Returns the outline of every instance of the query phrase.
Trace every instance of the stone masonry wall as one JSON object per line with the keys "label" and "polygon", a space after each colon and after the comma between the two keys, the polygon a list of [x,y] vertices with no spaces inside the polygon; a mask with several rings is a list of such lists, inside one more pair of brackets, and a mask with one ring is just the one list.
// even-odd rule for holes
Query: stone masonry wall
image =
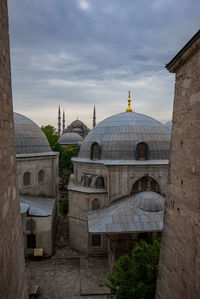
{"label": "stone masonry wall", "polygon": [[9,38],[8,29],[7,0],[1,0],[0,3],[0,141],[0,222],[0,268],[0,299],[20,299],[27,298],[24,261],[23,252],[23,248],[21,230],[21,221],[16,180],[16,169],[15,160],[13,119],[11,86],[10,63]]}
{"label": "stone masonry wall", "polygon": [[200,202],[200,40],[191,46],[197,51],[189,57],[176,72],[175,92],[173,118],[173,124],[171,148],[169,186],[169,195],[167,200],[164,221],[164,227],[162,239],[159,273],[156,299],[196,299],[200,298]]}

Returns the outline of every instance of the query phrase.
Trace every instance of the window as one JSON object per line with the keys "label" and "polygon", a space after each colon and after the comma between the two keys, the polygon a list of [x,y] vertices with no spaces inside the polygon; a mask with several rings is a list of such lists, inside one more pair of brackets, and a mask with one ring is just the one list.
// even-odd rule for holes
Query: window
{"label": "window", "polygon": [[99,160],[100,158],[100,148],[98,143],[96,142],[92,144],[91,149],[91,160]]}
{"label": "window", "polygon": [[100,208],[100,201],[98,199],[94,199],[92,202],[92,210],[96,210]]}
{"label": "window", "polygon": [[28,231],[32,231],[36,229],[36,225],[34,220],[32,219],[28,219],[26,222],[26,230]]}
{"label": "window", "polygon": [[92,247],[100,247],[101,245],[101,235],[99,234],[93,234],[92,237]]}
{"label": "window", "polygon": [[146,143],[142,142],[138,144],[137,143],[136,152],[136,159],[139,160],[148,160],[148,147]]}
{"label": "window", "polygon": [[84,180],[84,187],[89,187],[90,185],[91,180],[91,176],[89,175],[85,175]]}
{"label": "window", "polygon": [[135,182],[132,188],[132,193],[135,193],[143,191],[151,191],[159,193],[161,193],[161,190],[159,185],[156,180],[151,177],[147,176],[143,176],[145,177],[142,177]]}
{"label": "window", "polygon": [[105,186],[104,182],[104,178],[102,176],[98,176],[100,177],[97,177],[96,182],[96,188],[104,188]]}
{"label": "window", "polygon": [[38,173],[38,183],[40,183],[44,182],[44,170],[40,170]]}
{"label": "window", "polygon": [[23,185],[26,186],[30,185],[31,181],[31,174],[29,172],[25,172],[23,176]]}
{"label": "window", "polygon": [[36,248],[36,235],[32,234],[28,235],[27,236],[27,248]]}

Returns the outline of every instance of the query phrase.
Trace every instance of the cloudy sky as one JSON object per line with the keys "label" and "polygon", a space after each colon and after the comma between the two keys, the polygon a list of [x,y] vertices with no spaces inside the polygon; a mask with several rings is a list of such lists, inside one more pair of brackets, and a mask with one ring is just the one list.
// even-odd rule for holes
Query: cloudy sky
{"label": "cloudy sky", "polygon": [[39,0],[8,0],[9,6],[12,76],[14,110],[31,118],[40,125],[50,124],[57,125],[57,110],[59,104],[65,110],[67,125],[78,116],[90,127],[92,126],[93,105],[96,104],[98,122],[106,117],[124,111],[127,105],[128,90],[132,91],[133,105],[136,112],[149,115],[163,122],[171,120],[173,99],[174,75],[169,73],[164,66],[196,32],[199,28],[200,0],[194,0]]}

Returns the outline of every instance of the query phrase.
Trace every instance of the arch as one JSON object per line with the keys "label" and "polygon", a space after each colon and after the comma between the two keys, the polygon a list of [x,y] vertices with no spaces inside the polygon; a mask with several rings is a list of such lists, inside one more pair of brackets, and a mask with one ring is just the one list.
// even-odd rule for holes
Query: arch
{"label": "arch", "polygon": [[105,187],[105,183],[104,178],[103,176],[98,176],[96,180],[96,184],[95,182],[96,188],[104,188]]}
{"label": "arch", "polygon": [[133,184],[133,186],[131,192],[131,193],[135,193],[143,191],[151,191],[156,192],[160,194],[161,193],[161,189],[159,183],[153,178],[148,176],[144,176],[140,178]]}
{"label": "arch", "polygon": [[100,158],[101,151],[100,148],[100,144],[98,142],[94,142],[93,144],[92,142],[91,148],[91,152],[90,156],[91,160],[99,160]]}
{"label": "arch", "polygon": [[91,182],[91,176],[89,175],[85,175],[84,178],[84,187],[89,187]]}
{"label": "arch", "polygon": [[36,230],[36,225],[35,221],[31,218],[27,220],[26,223],[26,229],[27,231],[31,231]]}
{"label": "arch", "polygon": [[92,202],[92,210],[96,210],[100,208],[100,203],[99,199],[94,199]]}
{"label": "arch", "polygon": [[40,170],[38,173],[38,183],[40,183],[44,182],[44,174],[45,176],[44,170]]}
{"label": "arch", "polygon": [[30,185],[31,181],[31,176],[30,172],[25,172],[23,176],[23,185],[26,186]]}
{"label": "arch", "polygon": [[136,146],[136,160],[148,160],[149,158],[149,151],[147,143],[143,142],[139,142]]}

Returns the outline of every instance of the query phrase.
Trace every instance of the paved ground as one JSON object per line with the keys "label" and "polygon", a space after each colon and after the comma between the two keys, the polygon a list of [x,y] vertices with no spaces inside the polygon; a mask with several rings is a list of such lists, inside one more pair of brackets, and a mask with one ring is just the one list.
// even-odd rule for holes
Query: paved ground
{"label": "paved ground", "polygon": [[107,298],[106,294],[108,294],[108,289],[100,287],[98,285],[104,282],[109,272],[107,257],[87,257],[69,248],[68,241],[68,230],[67,219],[61,218],[57,233],[56,244],[54,251],[54,255],[50,258],[44,259],[40,261],[27,260],[26,263],[27,273],[29,285],[40,285],[40,299],[78,299],[82,298],[87,299],[103,299]]}

